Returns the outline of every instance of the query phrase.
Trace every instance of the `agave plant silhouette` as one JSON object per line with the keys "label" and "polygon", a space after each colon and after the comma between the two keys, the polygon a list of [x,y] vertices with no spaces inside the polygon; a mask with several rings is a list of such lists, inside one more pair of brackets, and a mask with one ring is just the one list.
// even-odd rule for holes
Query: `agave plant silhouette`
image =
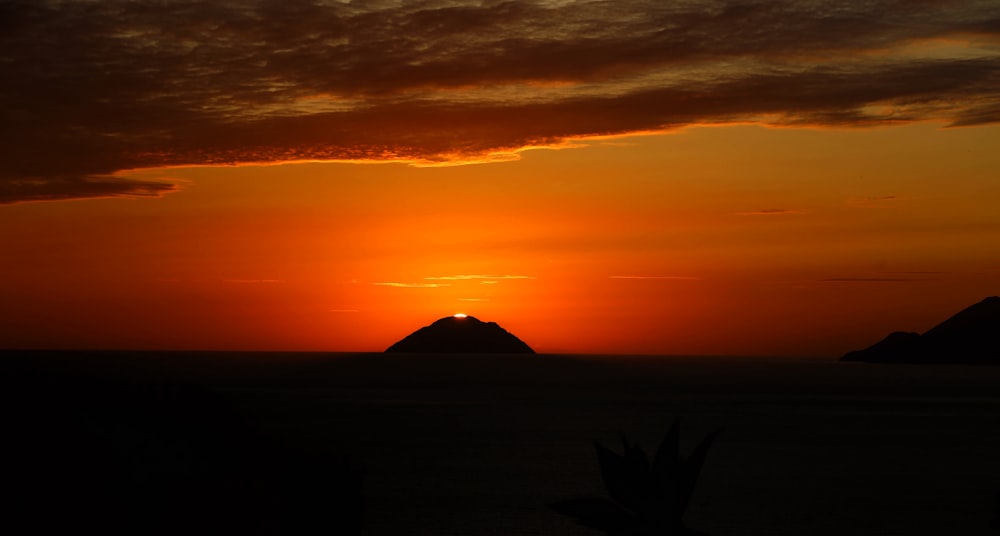
{"label": "agave plant silhouette", "polygon": [[651,460],[642,448],[622,434],[623,453],[619,454],[596,442],[595,446],[603,482],[610,498],[583,498],[551,504],[554,510],[574,518],[582,524],[615,536],[692,536],[705,534],[683,526],[683,517],[693,494],[696,483],[710,447],[719,432],[710,433],[687,458],[681,456],[679,450],[679,422],[675,420]]}

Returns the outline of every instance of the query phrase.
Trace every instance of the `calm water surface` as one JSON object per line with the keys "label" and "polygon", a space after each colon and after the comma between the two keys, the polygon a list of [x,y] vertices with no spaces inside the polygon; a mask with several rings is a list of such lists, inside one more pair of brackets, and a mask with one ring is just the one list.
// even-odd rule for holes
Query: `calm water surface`
{"label": "calm water surface", "polygon": [[146,377],[194,383],[221,394],[258,427],[277,440],[325,452],[349,455],[365,472],[366,535],[586,535],[595,533],[549,510],[547,503],[603,493],[592,442],[598,441],[618,450],[620,431],[653,450],[673,419],[682,420],[682,450],[691,448],[709,431],[723,430],[710,454],[686,519],[689,525],[712,535],[894,535],[987,534],[1000,488],[1000,367],[893,366],[840,363],[830,359],[584,356],[470,356],[354,354],[164,354],[77,355],[70,366],[129,378]]}

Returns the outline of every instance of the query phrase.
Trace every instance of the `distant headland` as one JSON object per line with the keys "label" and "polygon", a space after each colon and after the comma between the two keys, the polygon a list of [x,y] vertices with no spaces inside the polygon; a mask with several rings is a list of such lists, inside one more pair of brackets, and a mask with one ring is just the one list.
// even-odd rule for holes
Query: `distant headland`
{"label": "distant headland", "polygon": [[465,315],[456,315],[442,318],[412,333],[388,348],[385,352],[390,353],[489,353],[534,354],[534,350],[529,346],[494,322],[483,322],[474,317]]}
{"label": "distant headland", "polygon": [[894,332],[881,341],[865,349],[849,352],[842,357],[841,361],[856,361],[878,363],[930,363],[953,364],[987,364],[1000,365],[1000,297],[993,296],[964,309],[922,335],[914,332]]}

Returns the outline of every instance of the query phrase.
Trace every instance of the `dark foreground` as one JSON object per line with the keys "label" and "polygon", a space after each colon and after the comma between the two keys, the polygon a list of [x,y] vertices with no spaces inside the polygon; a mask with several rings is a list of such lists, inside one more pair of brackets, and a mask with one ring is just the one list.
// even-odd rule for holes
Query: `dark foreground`
{"label": "dark foreground", "polygon": [[593,441],[619,450],[619,431],[653,449],[675,417],[682,422],[681,451],[691,449],[708,433],[722,428],[709,453],[685,522],[708,535],[990,535],[1000,486],[1000,367],[871,365],[820,360],[738,358],[400,355],[356,354],[48,353],[9,352],[2,354],[4,488],[18,497],[2,505],[4,523],[31,522],[38,533],[77,531],[91,524],[106,533],[175,533],[434,535],[596,535],[549,508],[550,503],[603,494]]}

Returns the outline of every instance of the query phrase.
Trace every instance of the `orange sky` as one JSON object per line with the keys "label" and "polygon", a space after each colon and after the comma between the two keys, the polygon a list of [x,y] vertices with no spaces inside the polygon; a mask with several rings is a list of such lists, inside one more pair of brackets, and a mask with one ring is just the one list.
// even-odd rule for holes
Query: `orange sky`
{"label": "orange sky", "polygon": [[[848,4],[836,13],[780,2],[765,10],[746,5],[546,2],[442,3],[440,7],[316,5],[311,8],[253,3],[191,11],[111,2],[86,10],[43,2],[11,19],[0,76],[20,82],[0,90],[7,116],[0,138],[0,348],[80,348],[377,351],[438,318],[461,311],[502,325],[540,352],[834,356],[873,343],[892,330],[922,331],[984,296],[1000,294],[1000,129],[996,5],[961,1],[944,11],[921,5],[898,12],[897,25],[882,23],[890,2]],[[750,21],[760,34],[736,32]]]}
{"label": "orange sky", "polygon": [[0,273],[5,283],[3,345],[40,347],[265,349],[376,351],[437,318],[461,311],[498,322],[542,352],[833,355],[873,341],[892,329],[922,330],[1000,287],[1000,184],[996,180],[1000,157],[990,144],[1000,133],[996,127],[950,129],[924,124],[859,131],[770,129],[750,126],[695,128],[672,134],[599,140],[577,149],[527,151],[518,162],[422,168],[398,164],[305,164],[154,170],[136,173],[137,178],[170,177],[182,190],[158,199],[106,199],[4,206],[0,241],[6,254]]}

